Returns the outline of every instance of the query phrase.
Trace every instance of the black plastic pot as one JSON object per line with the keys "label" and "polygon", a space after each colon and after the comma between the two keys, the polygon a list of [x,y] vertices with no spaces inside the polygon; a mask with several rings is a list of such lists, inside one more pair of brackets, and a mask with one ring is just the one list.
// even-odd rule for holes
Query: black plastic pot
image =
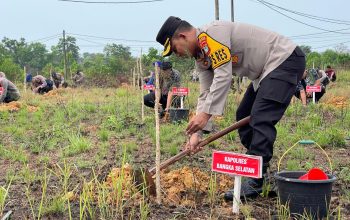
{"label": "black plastic pot", "polygon": [[182,120],[188,121],[189,113],[189,109],[172,108],[171,108],[167,111],[169,111],[169,117],[171,122],[177,122],[184,121]]}
{"label": "black plastic pot", "polygon": [[303,171],[283,171],[275,174],[275,177],[278,189],[278,194],[282,205],[286,205],[290,211],[293,216],[300,216],[306,213],[308,217],[312,217],[314,219],[321,219],[327,216],[330,203],[333,182],[336,180],[336,177],[332,175],[327,175],[329,179],[327,180],[299,180],[298,178],[307,173]]}

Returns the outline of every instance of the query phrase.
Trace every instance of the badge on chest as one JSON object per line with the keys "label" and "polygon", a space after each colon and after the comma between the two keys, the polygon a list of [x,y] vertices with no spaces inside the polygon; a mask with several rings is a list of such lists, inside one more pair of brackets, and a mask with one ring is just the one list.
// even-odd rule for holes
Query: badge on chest
{"label": "badge on chest", "polygon": [[204,54],[210,58],[211,62],[211,66],[214,70],[215,69],[231,61],[231,56],[229,48],[225,45],[217,41],[212,38],[206,33],[202,32],[198,37],[199,45]]}

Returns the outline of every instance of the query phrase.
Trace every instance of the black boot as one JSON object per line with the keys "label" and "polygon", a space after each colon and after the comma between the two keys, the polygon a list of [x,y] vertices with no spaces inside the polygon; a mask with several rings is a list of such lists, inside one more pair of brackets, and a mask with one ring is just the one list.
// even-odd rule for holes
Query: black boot
{"label": "black boot", "polygon": [[[261,192],[262,194],[263,186],[264,182],[266,173],[267,173],[267,169],[268,165],[264,165],[263,168],[263,178],[258,179],[252,178],[248,178],[242,183],[241,187],[241,191],[240,195],[241,199],[248,198],[253,198],[257,197]],[[225,193],[224,197],[226,201],[233,201],[233,197],[234,189],[231,189]]]}

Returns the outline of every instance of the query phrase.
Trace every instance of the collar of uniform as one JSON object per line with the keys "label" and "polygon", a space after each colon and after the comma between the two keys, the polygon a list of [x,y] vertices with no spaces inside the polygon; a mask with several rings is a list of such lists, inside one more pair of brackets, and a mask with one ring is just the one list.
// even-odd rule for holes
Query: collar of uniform
{"label": "collar of uniform", "polygon": [[[196,60],[201,59],[205,56],[205,54],[200,48],[200,52],[197,53],[195,57]],[[198,35],[199,37],[199,35],[202,31],[198,28],[197,27],[196,32],[197,44],[200,44],[199,43]],[[200,45],[197,45],[198,46]]]}

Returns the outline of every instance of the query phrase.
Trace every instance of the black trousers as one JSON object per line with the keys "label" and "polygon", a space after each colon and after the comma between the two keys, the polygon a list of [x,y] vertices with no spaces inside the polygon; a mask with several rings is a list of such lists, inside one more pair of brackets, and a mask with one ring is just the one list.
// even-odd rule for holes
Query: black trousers
{"label": "black trousers", "polygon": [[53,90],[53,82],[51,80],[47,79],[46,80],[47,85],[44,87],[39,89],[38,92],[39,94],[43,94],[48,92],[52,90]]}
{"label": "black trousers", "polygon": [[[154,108],[155,104],[155,94],[154,92],[150,92],[150,93],[144,96],[144,104],[149,107]],[[178,108],[180,107],[180,102],[181,104],[180,97],[178,96],[173,96],[171,104],[171,106]],[[159,103],[162,105],[163,111],[166,108],[168,95],[161,95]]]}
{"label": "black trousers", "polygon": [[[150,92],[150,93],[144,96],[144,104],[149,107],[152,108],[154,108],[155,104],[155,94],[154,92]],[[161,104],[163,109],[165,109],[167,104],[167,97],[169,96],[165,95],[161,95],[159,103]]]}
{"label": "black trousers", "polygon": [[265,164],[271,160],[273,153],[273,147],[276,137],[276,130],[275,125],[280,120],[288,106],[296,88],[297,83],[301,78],[305,69],[305,55],[298,46],[291,55],[279,66],[260,82],[260,86],[257,91],[254,91],[252,83],[250,84],[236,112],[236,119],[239,120],[250,115],[251,119],[249,125],[243,127],[238,130],[242,144],[247,148],[247,153],[253,155],[262,156]]}

